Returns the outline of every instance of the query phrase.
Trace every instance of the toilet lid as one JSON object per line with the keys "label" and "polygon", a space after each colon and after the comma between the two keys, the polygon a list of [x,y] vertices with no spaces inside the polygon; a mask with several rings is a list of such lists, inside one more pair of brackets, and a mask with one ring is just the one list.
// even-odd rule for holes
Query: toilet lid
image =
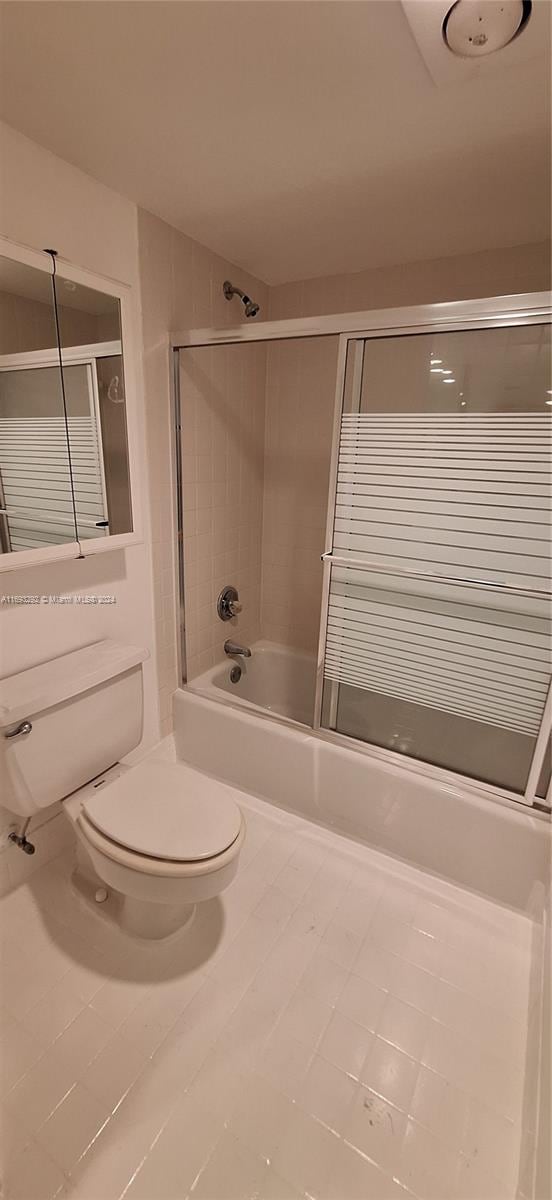
{"label": "toilet lid", "polygon": [[153,762],[141,764],[125,772],[112,783],[107,783],[83,802],[83,812],[99,832],[127,849],[159,859],[180,862],[204,860],[224,852],[236,839],[240,830],[242,818],[240,809],[233,799],[233,789],[195,771],[184,764]]}

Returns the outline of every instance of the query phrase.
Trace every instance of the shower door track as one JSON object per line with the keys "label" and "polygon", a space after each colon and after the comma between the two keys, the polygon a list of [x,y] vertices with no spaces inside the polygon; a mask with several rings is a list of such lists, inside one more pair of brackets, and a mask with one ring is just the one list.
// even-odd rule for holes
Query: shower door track
{"label": "shower door track", "polygon": [[[169,338],[171,363],[170,378],[172,422],[173,477],[176,485],[173,494],[173,515],[177,541],[176,552],[178,611],[177,644],[181,684],[186,684],[186,664],[182,474],[181,470],[182,428],[178,358],[180,350],[195,347],[340,335],[336,374],[334,422],[331,453],[325,551],[322,555],[323,575],[313,732],[315,736],[348,747],[395,766],[401,763],[415,774],[474,793],[532,816],[548,818],[552,809],[552,779],[545,798],[536,794],[552,731],[552,685],[548,691],[524,792],[518,793],[355,738],[321,726],[322,693],[331,567],[336,558],[332,551],[340,429],[348,345],[351,341],[375,338],[552,323],[552,295],[549,291],[420,306],[261,322],[226,329],[206,328],[173,333]],[[505,591],[526,594],[528,590],[502,585]],[[288,725],[286,719],[270,713],[271,718]],[[538,597],[550,601],[549,593],[539,592]],[[469,586],[473,580],[457,580]]]}

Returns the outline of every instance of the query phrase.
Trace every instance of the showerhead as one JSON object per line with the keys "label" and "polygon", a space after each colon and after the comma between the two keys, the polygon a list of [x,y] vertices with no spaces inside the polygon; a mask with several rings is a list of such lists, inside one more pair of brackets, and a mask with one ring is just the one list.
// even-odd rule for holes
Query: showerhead
{"label": "showerhead", "polygon": [[230,301],[235,295],[240,298],[244,306],[246,318],[254,318],[258,313],[260,309],[259,304],[254,301],[239,288],[233,285],[230,281],[226,280],[223,285],[223,292],[226,299]]}

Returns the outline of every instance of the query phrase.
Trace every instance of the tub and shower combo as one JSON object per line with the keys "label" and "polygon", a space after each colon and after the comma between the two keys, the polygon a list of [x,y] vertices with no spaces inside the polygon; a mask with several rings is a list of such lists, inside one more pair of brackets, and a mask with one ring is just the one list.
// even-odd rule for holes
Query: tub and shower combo
{"label": "tub and shower combo", "polygon": [[[532,940],[523,1121],[521,1195],[538,1195],[545,1179],[548,1078],[550,890],[549,857],[551,680],[549,582],[550,296],[535,294],[397,310],[249,324],[234,329],[193,331],[173,336],[175,511],[180,533],[181,683],[174,700],[177,753],[201,770],[347,836],[528,919]],[[225,625],[217,616],[217,596],[230,584],[238,593]]]}

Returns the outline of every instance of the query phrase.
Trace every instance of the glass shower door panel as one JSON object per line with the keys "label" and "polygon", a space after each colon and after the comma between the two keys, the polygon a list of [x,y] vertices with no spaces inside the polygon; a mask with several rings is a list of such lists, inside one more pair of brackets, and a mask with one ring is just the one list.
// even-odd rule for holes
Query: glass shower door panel
{"label": "glass shower door panel", "polygon": [[348,394],[341,424],[325,658],[322,721],[325,726],[518,792],[524,792],[550,684],[550,413],[546,383],[549,358],[548,326],[366,340],[356,396]]}

